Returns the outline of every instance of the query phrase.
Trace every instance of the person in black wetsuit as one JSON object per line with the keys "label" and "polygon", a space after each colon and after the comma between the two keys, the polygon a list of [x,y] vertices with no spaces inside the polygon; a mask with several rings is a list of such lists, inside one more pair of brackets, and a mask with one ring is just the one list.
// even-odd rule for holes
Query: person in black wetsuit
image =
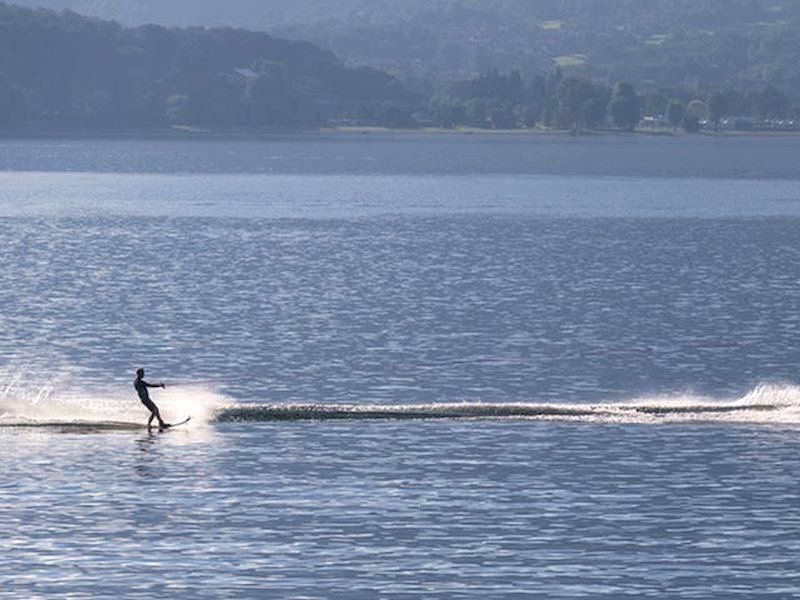
{"label": "person in black wetsuit", "polygon": [[136,378],[134,382],[134,387],[138,394],[140,400],[151,412],[148,422],[149,429],[155,417],[158,421],[160,429],[170,427],[170,425],[163,421],[158,408],[149,396],[148,388],[153,387],[158,387],[165,388],[165,383],[152,384],[147,382],[143,379],[145,371],[142,367],[136,370]]}

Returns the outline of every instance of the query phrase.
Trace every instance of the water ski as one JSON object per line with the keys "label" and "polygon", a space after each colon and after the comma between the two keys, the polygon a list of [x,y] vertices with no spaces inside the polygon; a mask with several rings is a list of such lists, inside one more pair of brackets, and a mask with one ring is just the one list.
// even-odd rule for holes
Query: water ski
{"label": "water ski", "polygon": [[192,416],[190,416],[185,419],[179,422],[170,424],[166,424],[166,427],[161,428],[161,427],[157,428],[161,431],[165,431],[176,427],[184,424],[190,421],[191,417]]}

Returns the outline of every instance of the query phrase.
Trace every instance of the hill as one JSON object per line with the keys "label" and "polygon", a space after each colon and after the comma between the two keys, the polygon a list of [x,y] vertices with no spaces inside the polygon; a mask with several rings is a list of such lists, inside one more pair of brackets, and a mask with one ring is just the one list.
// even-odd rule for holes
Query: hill
{"label": "hill", "polygon": [[349,68],[332,53],[309,43],[279,39],[265,33],[229,28],[170,28],[154,25],[126,28],[115,22],[84,17],[70,11],[32,10],[0,2],[0,123],[37,122],[126,128],[178,124],[234,127],[315,126],[338,119],[364,115],[374,122],[396,125],[406,122],[416,101],[393,77],[369,67]]}
{"label": "hill", "polygon": [[608,85],[618,80],[629,80],[641,90],[675,87],[709,89],[732,86],[747,92],[772,85],[800,99],[800,3],[795,0],[404,0],[398,3],[393,0],[240,0],[230,3],[196,0],[18,0],[26,3],[66,7],[130,23],[157,22],[169,24],[244,25],[294,39],[307,39],[340,55],[348,64],[374,66],[420,86],[468,78],[493,70],[519,70],[525,78],[558,65],[569,75],[583,76]]}

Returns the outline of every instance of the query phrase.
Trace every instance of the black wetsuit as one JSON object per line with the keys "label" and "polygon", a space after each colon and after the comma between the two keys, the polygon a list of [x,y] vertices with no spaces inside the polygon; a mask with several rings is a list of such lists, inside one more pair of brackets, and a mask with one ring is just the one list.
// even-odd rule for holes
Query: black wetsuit
{"label": "black wetsuit", "polygon": [[136,378],[134,382],[134,386],[142,403],[152,412],[157,412],[158,410],[154,403],[149,397],[148,387],[162,387],[159,385],[150,384],[140,378]]}

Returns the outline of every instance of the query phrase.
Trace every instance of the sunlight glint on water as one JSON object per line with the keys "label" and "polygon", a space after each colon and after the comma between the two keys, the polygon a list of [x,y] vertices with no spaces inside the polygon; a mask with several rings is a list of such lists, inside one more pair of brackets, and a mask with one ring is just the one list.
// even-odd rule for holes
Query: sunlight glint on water
{"label": "sunlight glint on water", "polygon": [[[420,137],[330,140],[323,149],[307,138],[258,143],[7,141],[0,153],[0,484],[0,597],[95,597],[520,598],[786,598],[799,596],[797,490],[800,336],[800,210],[797,164],[787,158],[788,140],[596,140],[577,145],[563,139],[515,141]],[[193,415],[187,425],[161,434],[143,429],[147,415],[132,391],[133,370],[142,365],[151,380],[177,382],[152,394],[170,421]],[[342,160],[306,159],[327,152]],[[597,162],[577,160],[601,149]]]}

